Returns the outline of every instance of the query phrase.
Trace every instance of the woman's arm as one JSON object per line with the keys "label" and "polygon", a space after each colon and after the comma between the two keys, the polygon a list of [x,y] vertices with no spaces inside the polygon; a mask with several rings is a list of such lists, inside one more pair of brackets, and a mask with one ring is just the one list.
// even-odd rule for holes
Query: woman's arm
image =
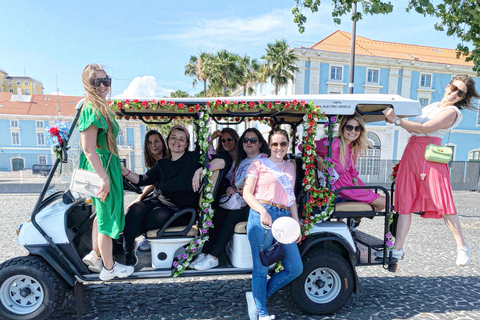
{"label": "woman's arm", "polygon": [[88,161],[94,170],[102,179],[102,185],[100,190],[97,194],[102,202],[104,202],[107,196],[110,191],[110,181],[109,177],[104,168],[98,155],[95,150],[96,150],[96,142],[97,138],[98,128],[91,124],[90,127],[80,133],[80,137],[83,151]]}
{"label": "woman's arm", "polygon": [[[408,119],[401,119],[399,126],[403,128],[409,132],[418,133],[426,133],[436,131],[440,129],[446,129],[450,127],[454,122],[457,115],[455,110],[450,108],[442,111],[436,116],[432,119],[424,123],[419,123],[407,120]],[[387,122],[393,123],[397,117],[394,112],[393,108],[388,108],[383,111],[385,115]]]}
{"label": "woman's arm", "polygon": [[[196,192],[200,189],[203,167],[199,167],[195,172],[192,181],[192,187],[194,192]],[[225,166],[225,162],[224,160],[220,158],[216,158],[209,162],[211,172],[212,171],[216,171],[224,168]]]}
{"label": "woman's arm", "polygon": [[271,226],[272,222],[271,216],[265,208],[258,201],[253,194],[254,189],[258,179],[250,176],[246,176],[245,183],[243,190],[243,198],[252,209],[260,213],[260,222],[267,226]]}
{"label": "woman's arm", "polygon": [[138,183],[140,179],[138,174],[134,172],[122,165],[121,164],[121,168],[122,174],[126,179],[135,184],[139,184]]}

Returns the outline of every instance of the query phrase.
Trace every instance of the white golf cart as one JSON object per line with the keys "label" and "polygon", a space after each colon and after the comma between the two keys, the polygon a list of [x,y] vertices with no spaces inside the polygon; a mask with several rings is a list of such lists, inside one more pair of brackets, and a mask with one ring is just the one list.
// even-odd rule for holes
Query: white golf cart
{"label": "white golf cart", "polygon": [[[71,125],[68,149],[65,144],[62,159],[55,162],[31,215],[17,230],[19,244],[24,246],[31,254],[7,260],[0,265],[0,319],[44,319],[62,305],[67,287],[74,287],[77,314],[80,318],[86,307],[83,282],[99,281],[98,274],[90,272],[80,259],[91,250],[91,227],[96,214],[90,200],[68,190],[72,170],[78,166],[78,134],[76,126],[83,100],[77,106],[77,112]],[[291,298],[303,313],[328,314],[336,311],[346,303],[353,292],[360,293],[356,266],[377,265],[394,272],[397,261],[389,256],[385,245],[387,237],[379,238],[357,231],[353,238],[348,226],[349,219],[357,217],[379,217],[383,220],[381,233],[385,235],[391,231],[392,211],[376,212],[367,204],[348,202],[334,205],[332,193],[327,191],[326,203],[320,207],[308,201],[316,190],[320,190],[315,181],[305,180],[305,161],[313,153],[289,156],[297,169],[297,181],[295,187],[300,213],[309,206],[310,212],[305,217],[303,231],[306,237],[299,246],[304,266],[304,272],[288,286]],[[221,124],[266,119],[276,125],[289,124],[295,134],[300,125],[316,120],[310,128],[325,127],[331,133],[336,117],[357,112],[368,122],[384,120],[381,110],[392,106],[398,116],[407,117],[421,114],[420,102],[393,95],[358,95],[316,95],[260,97],[246,97],[239,101],[230,101],[234,98],[173,99],[146,101],[116,101],[112,105],[121,119],[139,119],[148,124],[169,122],[177,116],[196,119],[196,132],[202,132],[207,118]],[[192,257],[184,258],[183,253],[195,247],[194,241],[204,239],[209,234],[202,232],[206,218],[202,214],[206,198],[216,196],[216,176],[207,173],[204,179],[205,186],[199,207],[180,211],[162,229],[149,231],[146,236],[151,244],[151,252],[138,252],[139,262],[129,280],[187,276],[195,277],[230,274],[249,274],[252,270],[251,254],[244,223],[237,224],[235,234],[220,259],[220,266],[204,271],[185,269]],[[184,213],[192,216],[187,226],[170,228],[169,224]],[[379,186],[367,186],[371,189],[386,195],[386,208],[391,208],[391,195],[386,188]],[[374,252],[383,250],[384,259],[376,259]],[[124,262],[124,254],[119,252],[114,259]],[[135,187],[125,182],[126,190],[139,191]],[[298,141],[292,140],[292,151]],[[275,272],[275,266],[271,266],[271,272]],[[315,116],[310,116],[313,109]]]}

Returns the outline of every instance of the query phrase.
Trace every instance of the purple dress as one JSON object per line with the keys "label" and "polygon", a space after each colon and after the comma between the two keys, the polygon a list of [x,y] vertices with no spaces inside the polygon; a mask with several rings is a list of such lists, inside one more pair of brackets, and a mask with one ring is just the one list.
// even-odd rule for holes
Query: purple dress
{"label": "purple dress", "polygon": [[[351,186],[355,186],[352,179],[357,178],[359,186],[366,186],[358,177],[359,174],[355,167],[357,156],[356,154],[351,156],[351,151],[350,146],[347,146],[345,158],[345,165],[342,165],[340,161],[340,147],[338,138],[335,138],[332,143],[332,161],[335,169],[339,176],[338,180],[333,185],[336,190],[342,187]],[[370,190],[364,189],[348,189],[340,192],[339,196],[344,199],[348,199],[370,204],[379,197],[379,195]],[[324,143],[328,141],[327,137],[317,141],[316,142],[316,153],[324,158],[326,157],[328,148]]]}

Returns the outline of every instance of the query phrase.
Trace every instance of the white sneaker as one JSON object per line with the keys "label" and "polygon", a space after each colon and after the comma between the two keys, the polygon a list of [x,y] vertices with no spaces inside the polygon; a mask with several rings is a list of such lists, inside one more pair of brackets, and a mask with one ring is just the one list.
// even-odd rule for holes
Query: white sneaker
{"label": "white sneaker", "polygon": [[268,315],[270,316],[263,317],[259,317],[259,320],[271,320],[275,319],[275,316],[273,315]]}
{"label": "white sneaker", "polygon": [[202,271],[217,267],[219,264],[219,263],[218,259],[215,259],[212,255],[208,254],[202,261],[194,265],[194,269],[201,271]]}
{"label": "white sneaker", "polygon": [[247,304],[249,319],[252,320],[257,320],[258,313],[257,309],[252,292],[246,292],[246,296]]}
{"label": "white sneaker", "polygon": [[[397,250],[393,249],[389,250],[392,252],[392,258],[394,258],[398,260],[402,260],[404,255],[404,252],[403,247],[401,250]],[[383,258],[383,255],[384,251],[382,250],[375,252],[375,256],[382,258]],[[387,259],[389,255],[389,252],[387,252]]]}
{"label": "white sneaker", "polygon": [[142,241],[138,246],[138,250],[143,251],[150,251],[151,249],[151,245],[149,241],[148,241],[145,237],[143,241],[142,239]]}
{"label": "white sneaker", "polygon": [[100,273],[99,278],[104,281],[107,281],[112,279],[116,277],[120,278],[124,278],[130,276],[134,271],[134,267],[132,266],[126,266],[115,262],[113,268],[110,270],[103,268],[101,272]]}
{"label": "white sneaker", "polygon": [[90,253],[85,256],[82,260],[83,263],[87,265],[89,270],[96,273],[100,273],[103,267],[102,259],[98,256],[97,256],[96,252],[92,250]]}
{"label": "white sneaker", "polygon": [[469,258],[470,250],[467,244],[466,246],[458,247],[457,248],[457,255],[456,264],[459,266],[465,266],[469,264],[471,260],[470,256]]}
{"label": "white sneaker", "polygon": [[191,263],[190,264],[188,267],[190,269],[194,269],[195,265],[196,265],[201,262],[206,258],[207,254],[203,253],[199,254],[197,258]]}

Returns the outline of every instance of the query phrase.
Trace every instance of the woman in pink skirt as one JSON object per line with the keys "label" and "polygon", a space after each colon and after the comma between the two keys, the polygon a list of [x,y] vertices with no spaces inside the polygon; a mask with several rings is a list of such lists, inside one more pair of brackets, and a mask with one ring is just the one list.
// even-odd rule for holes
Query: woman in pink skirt
{"label": "woman in pink skirt", "polygon": [[463,118],[460,109],[475,109],[471,103],[471,99],[480,97],[475,88],[475,81],[467,75],[456,75],[446,87],[443,99],[439,102],[423,107],[422,114],[411,121],[397,117],[391,107],[385,110],[386,121],[400,126],[411,133],[411,136],[402,157],[397,174],[395,196],[395,208],[399,215],[395,244],[395,248],[392,253],[393,257],[399,259],[403,259],[405,240],[411,225],[411,212],[424,212],[422,218],[443,218],[454,238],[457,246],[457,254],[456,265],[465,267],[470,261],[470,250],[464,240],[460,223],[453,200],[449,171],[447,164],[438,163],[425,160],[424,154],[426,146],[431,143],[441,145],[442,139],[449,131],[457,126]]}
{"label": "woman in pink skirt", "polygon": [[[332,143],[332,161],[334,165],[334,169],[333,176],[336,178],[332,189],[338,189],[342,187],[353,186],[364,186],[365,184],[358,177],[359,174],[355,167],[357,158],[359,154],[362,150],[367,151],[368,144],[364,122],[361,116],[355,114],[353,115],[343,116],[339,123],[338,134]],[[339,192],[339,196],[343,199],[353,200],[369,204],[377,211],[382,211],[385,207],[385,196],[377,194],[368,189],[346,189]],[[321,168],[321,163],[327,154],[328,139],[324,138],[316,142],[317,162],[317,166]],[[357,223],[352,226],[357,226],[360,219],[356,219]]]}

